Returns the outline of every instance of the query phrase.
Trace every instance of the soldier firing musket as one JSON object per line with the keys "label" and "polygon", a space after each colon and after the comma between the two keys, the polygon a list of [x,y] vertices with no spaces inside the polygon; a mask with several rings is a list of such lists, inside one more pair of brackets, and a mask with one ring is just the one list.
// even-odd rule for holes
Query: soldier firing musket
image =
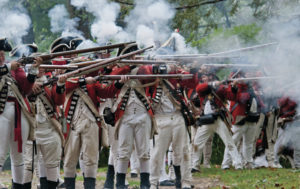
{"label": "soldier firing musket", "polygon": [[122,46],[125,46],[134,42],[129,42],[127,43],[121,43],[110,45],[103,46],[90,48],[78,50],[72,50],[60,52],[53,53],[41,55],[35,56],[23,57],[17,60],[20,63],[24,64],[28,64],[30,63],[38,57],[42,58],[44,62],[45,61],[50,60],[57,57],[69,55],[84,53],[89,52],[93,52],[108,49],[118,48]]}

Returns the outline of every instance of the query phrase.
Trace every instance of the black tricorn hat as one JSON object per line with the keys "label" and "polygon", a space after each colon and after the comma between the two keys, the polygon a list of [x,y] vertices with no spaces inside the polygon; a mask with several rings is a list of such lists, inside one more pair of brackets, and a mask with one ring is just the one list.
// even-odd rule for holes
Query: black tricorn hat
{"label": "black tricorn hat", "polygon": [[36,53],[38,50],[38,48],[36,44],[23,44],[25,45],[21,45],[16,47],[12,50],[11,51],[9,54],[9,56],[14,57],[23,57],[23,56],[27,57],[31,55],[32,53]]}
{"label": "black tricorn hat", "polygon": [[129,44],[125,46],[119,47],[118,51],[117,56],[123,55],[134,51],[138,50],[138,46],[137,43],[132,43],[130,44]]}
{"label": "black tricorn hat", "polygon": [[8,52],[12,50],[12,48],[10,44],[9,43],[6,38],[0,38],[0,50],[3,51],[4,51]]}
{"label": "black tricorn hat", "polygon": [[52,43],[50,47],[50,51],[51,53],[60,52],[64,51],[75,50],[79,44],[83,42],[83,39],[77,36],[64,36],[66,37],[61,37],[57,39]]}

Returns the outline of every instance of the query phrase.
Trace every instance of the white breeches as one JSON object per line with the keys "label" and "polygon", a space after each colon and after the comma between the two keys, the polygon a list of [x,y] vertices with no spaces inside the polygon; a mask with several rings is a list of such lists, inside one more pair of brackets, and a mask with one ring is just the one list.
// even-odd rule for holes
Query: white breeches
{"label": "white breeches", "polygon": [[[194,151],[193,155],[198,153],[198,151],[202,151],[206,143],[211,136],[215,133],[217,133],[220,137],[225,145],[229,150],[230,154],[233,159],[234,165],[236,166],[240,166],[241,164],[241,158],[233,141],[232,136],[222,119],[219,116],[218,119],[212,124],[206,125],[202,125],[197,131],[194,142]],[[193,162],[193,166],[197,166],[197,162]]]}
{"label": "white breeches", "polygon": [[[4,166],[3,165],[7,157],[8,150],[10,149],[10,153],[12,173],[13,181],[16,183],[22,184],[23,180],[23,168],[24,170],[23,153],[18,153],[18,145],[17,141],[14,141],[15,113],[15,104],[12,102],[6,102],[6,105],[4,111],[0,116],[0,124],[1,122],[0,129],[1,129],[0,136],[0,166]],[[22,144],[22,152],[24,152],[29,133],[30,126],[22,111],[21,116],[21,122]]]}
{"label": "white breeches", "polygon": [[[85,177],[96,178],[97,170],[98,166],[99,152],[99,129],[96,123],[86,119],[86,121],[80,124],[84,125],[78,125],[74,130],[70,129],[70,132],[66,142],[64,151],[65,155],[64,160],[64,165],[65,177],[74,178],[76,174],[76,166],[80,156],[80,152],[82,152],[82,159],[84,170]],[[81,128],[77,131],[76,128]]]}
{"label": "white breeches", "polygon": [[[253,152],[253,145],[255,141],[255,139],[257,128],[257,124],[255,123],[246,122],[245,124],[241,126],[237,125],[233,125],[232,130],[233,134],[233,138],[232,136],[235,145],[237,145],[240,141],[242,138],[242,153],[243,161],[245,164],[248,163],[252,163],[253,161],[253,156],[252,158]],[[223,165],[230,165],[231,159],[227,148],[225,148],[224,157],[222,164]]]}
{"label": "white breeches", "polygon": [[128,111],[128,112],[124,114],[120,123],[118,143],[118,158],[117,173],[126,173],[127,171],[128,163],[130,159],[133,148],[135,142],[137,156],[140,161],[140,173],[149,172],[150,146],[151,123],[151,119],[148,113],[144,112],[145,113],[139,112],[137,115],[133,112]]}
{"label": "white breeches", "polygon": [[184,119],[180,113],[176,113],[168,115],[156,115],[156,119],[158,128],[158,136],[155,136],[155,145],[152,154],[151,158],[151,162],[150,183],[155,186],[159,180],[161,169],[161,167],[164,162],[164,158],[166,153],[169,147],[172,142],[173,158],[173,165],[181,167],[181,172],[182,180],[183,184],[189,184],[191,180],[190,163],[190,156],[188,147],[189,143],[188,134],[186,130]]}

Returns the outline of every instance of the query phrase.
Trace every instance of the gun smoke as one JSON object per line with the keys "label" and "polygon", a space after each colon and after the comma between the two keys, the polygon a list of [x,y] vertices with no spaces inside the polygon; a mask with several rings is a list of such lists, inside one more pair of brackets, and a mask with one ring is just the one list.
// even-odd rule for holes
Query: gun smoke
{"label": "gun smoke", "polygon": [[119,4],[113,2],[109,2],[106,0],[71,0],[71,4],[77,8],[79,9],[84,8],[88,12],[92,14],[95,16],[95,20],[91,26],[91,35],[96,39],[98,43],[105,43],[110,40],[115,40],[115,36],[119,33],[122,32],[122,28],[116,25],[116,20],[118,15],[120,11],[120,7]]}
{"label": "gun smoke", "polygon": [[10,1],[6,0],[1,0],[0,3],[0,10],[1,8],[0,16],[0,20],[1,24],[0,29],[0,35],[1,37],[5,37],[7,38],[15,44],[18,45],[22,43],[22,37],[28,34],[28,29],[30,28],[31,24],[31,20],[29,16],[27,14],[25,10],[22,6],[20,2],[14,4],[14,6],[9,6]]}
{"label": "gun smoke", "polygon": [[77,28],[79,18],[75,18],[71,19],[70,20],[68,12],[65,6],[66,5],[60,4],[59,5],[55,5],[48,13],[49,19],[50,17],[51,31],[55,33],[60,33],[61,31],[61,36],[75,35],[76,36],[82,36],[81,32],[76,29],[76,26]]}

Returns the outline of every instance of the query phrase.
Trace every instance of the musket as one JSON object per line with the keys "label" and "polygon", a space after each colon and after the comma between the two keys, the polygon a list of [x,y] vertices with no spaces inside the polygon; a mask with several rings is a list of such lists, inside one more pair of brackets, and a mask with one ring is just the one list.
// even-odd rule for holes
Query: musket
{"label": "musket", "polygon": [[173,60],[182,62],[201,61],[224,61],[234,59],[238,59],[241,57],[239,56],[210,56],[202,54],[184,54],[182,55],[163,55],[145,56],[136,56],[136,58],[146,59],[155,60]]}
{"label": "musket", "polygon": [[[174,61],[163,61],[147,60],[119,60],[121,61],[117,61],[114,63],[129,64],[136,65],[140,65],[157,64],[174,64],[178,62]],[[100,61],[104,61],[107,59],[98,59],[91,61],[87,61],[78,63],[68,64],[70,65],[79,66],[77,67],[82,67],[94,64],[96,60],[97,62]]]}
{"label": "musket", "polygon": [[[94,61],[94,64],[84,67],[76,69],[77,70],[72,71],[62,74],[62,76],[64,76],[68,78],[72,77],[76,77],[90,73],[96,71],[113,63],[116,61],[134,56],[134,55],[142,53],[149,49],[153,48],[153,46],[151,46],[146,48],[145,48],[135,51],[119,56],[111,58],[106,59],[103,61]],[[44,82],[43,86],[46,86],[58,80],[58,77],[53,77],[48,80],[49,81]]]}
{"label": "musket", "polygon": [[147,75],[102,75],[94,77],[97,80],[120,80],[122,76],[126,76],[129,79],[136,79],[149,80],[158,79],[156,78],[165,79],[180,79],[182,80],[187,79],[191,79],[193,78],[193,74],[149,74]]}
{"label": "musket", "polygon": [[223,82],[229,82],[240,81],[244,82],[251,81],[263,80],[268,79],[278,79],[282,77],[276,76],[267,76],[265,77],[253,77],[245,78],[241,78],[229,79],[221,81]]}
{"label": "musket", "polygon": [[169,55],[155,55],[151,57],[152,56],[137,56],[137,58],[163,59],[167,59],[185,61],[208,60],[214,60],[216,61],[233,59],[238,58],[240,58],[240,56],[229,56],[225,54],[230,54],[238,52],[252,51],[260,48],[264,48],[270,46],[279,44],[276,42],[271,42],[273,43],[269,43],[258,45],[237,49],[226,51],[216,53],[204,54],[189,54]]}
{"label": "musket", "polygon": [[[74,65],[50,65],[42,64],[38,67],[41,68],[48,70],[63,69],[73,70],[78,68],[78,66]],[[31,66],[31,64],[28,65],[28,64],[24,67],[26,68],[30,68]]]}
{"label": "musket", "polygon": [[252,68],[256,68],[259,66],[256,64],[201,64],[201,66],[214,67],[239,67]]}
{"label": "musket", "polygon": [[65,51],[61,52],[46,54],[36,56],[28,57],[22,57],[16,61],[22,64],[28,64],[32,63],[35,59],[35,58],[39,57],[43,59],[43,61],[46,61],[57,57],[64,56],[68,55],[85,53],[90,52],[94,52],[102,50],[118,48],[130,44],[135,43],[133,42],[129,42],[125,43],[121,43],[109,45],[96,47],[84,49],[76,50]]}
{"label": "musket", "polygon": [[221,55],[234,53],[239,52],[250,51],[255,50],[259,48],[264,48],[269,46],[278,45],[278,42],[272,42],[270,43],[262,44],[249,47],[248,47],[237,49],[221,52],[208,54],[208,56],[217,56]]}

